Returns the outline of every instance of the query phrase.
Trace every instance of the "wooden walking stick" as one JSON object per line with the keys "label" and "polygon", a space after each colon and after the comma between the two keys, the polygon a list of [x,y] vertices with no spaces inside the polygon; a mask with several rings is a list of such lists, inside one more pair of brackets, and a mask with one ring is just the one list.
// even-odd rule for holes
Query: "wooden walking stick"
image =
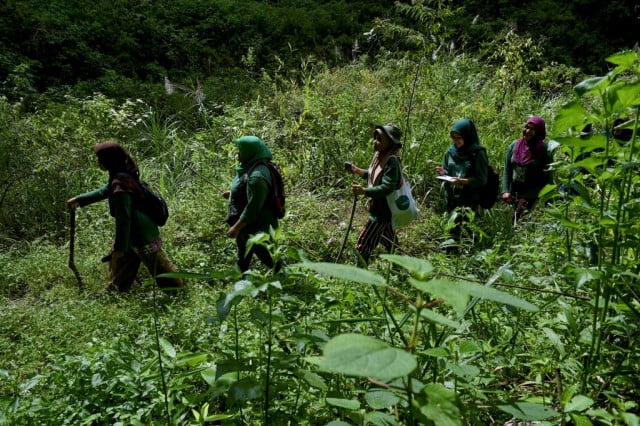
{"label": "wooden walking stick", "polygon": [[77,280],[79,288],[82,289],[83,287],[83,283],[81,277],[77,268],[75,264],[74,258],[75,232],[75,209],[71,208],[70,211],[70,228],[69,257],[68,266],[73,272]]}

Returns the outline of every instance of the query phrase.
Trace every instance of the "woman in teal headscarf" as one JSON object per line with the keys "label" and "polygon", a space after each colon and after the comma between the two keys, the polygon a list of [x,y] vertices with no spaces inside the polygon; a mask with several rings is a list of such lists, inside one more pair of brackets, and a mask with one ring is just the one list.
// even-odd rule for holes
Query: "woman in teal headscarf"
{"label": "woman in teal headscarf", "polygon": [[269,227],[278,228],[278,220],[273,209],[270,205],[269,193],[273,183],[270,171],[264,162],[272,159],[271,151],[258,136],[244,136],[234,141],[238,151],[239,163],[236,167],[236,176],[232,179],[231,188],[224,195],[228,200],[228,214],[226,220],[230,227],[227,233],[228,237],[236,239],[238,254],[237,265],[242,272],[248,270],[253,254],[257,255],[260,260],[271,269],[274,265],[273,260],[267,249],[262,246],[255,245],[247,253],[247,243],[251,235],[261,232],[269,233]]}
{"label": "woman in teal headscarf", "polygon": [[[450,131],[450,135],[453,142],[446,152],[443,165],[436,168],[437,173],[445,179],[445,194],[448,212],[452,212],[457,208],[465,207],[475,210],[479,207],[480,197],[480,188],[486,185],[488,177],[488,159],[485,148],[481,146],[475,125],[470,119],[461,119],[454,123]],[[467,218],[463,210],[455,219],[456,226],[450,230],[450,235],[456,240],[460,240],[463,229],[463,225]],[[448,252],[457,252],[457,247],[450,246],[446,248]]]}
{"label": "woman in teal headscarf", "polygon": [[479,193],[478,189],[486,185],[488,174],[488,159],[485,148],[481,146],[475,125],[470,119],[461,119],[454,123],[450,131],[450,135],[453,141],[445,155],[443,165],[436,168],[437,173],[441,176],[447,176],[446,193],[447,211],[451,211],[458,207],[469,207],[475,210],[479,204]]}

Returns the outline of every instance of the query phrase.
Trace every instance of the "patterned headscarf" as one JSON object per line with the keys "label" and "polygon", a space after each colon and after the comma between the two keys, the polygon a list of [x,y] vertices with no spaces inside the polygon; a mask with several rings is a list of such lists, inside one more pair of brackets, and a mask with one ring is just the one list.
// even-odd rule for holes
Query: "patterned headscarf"
{"label": "patterned headscarf", "polygon": [[531,116],[525,124],[533,123],[535,134],[534,136],[528,143],[524,136],[518,139],[515,146],[513,156],[514,161],[516,164],[523,165],[529,164],[530,162],[534,161],[544,147],[544,140],[546,136],[546,129],[545,122],[542,118],[535,116]]}

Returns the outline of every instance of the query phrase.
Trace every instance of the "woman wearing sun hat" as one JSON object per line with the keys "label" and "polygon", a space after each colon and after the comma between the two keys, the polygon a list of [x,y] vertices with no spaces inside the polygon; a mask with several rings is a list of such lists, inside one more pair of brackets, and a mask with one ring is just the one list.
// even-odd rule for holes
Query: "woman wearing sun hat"
{"label": "woman wearing sun hat", "polygon": [[385,248],[390,251],[393,245],[397,245],[396,235],[392,227],[391,213],[386,200],[386,196],[398,188],[401,180],[401,167],[398,153],[402,146],[400,139],[402,135],[401,129],[393,123],[375,126],[373,134],[373,143],[374,155],[368,169],[362,169],[352,165],[347,166],[347,171],[368,180],[366,188],[358,183],[351,185],[354,195],[363,195],[369,199],[369,219],[361,231],[355,246],[365,264],[368,264],[371,254],[378,244],[382,243]]}

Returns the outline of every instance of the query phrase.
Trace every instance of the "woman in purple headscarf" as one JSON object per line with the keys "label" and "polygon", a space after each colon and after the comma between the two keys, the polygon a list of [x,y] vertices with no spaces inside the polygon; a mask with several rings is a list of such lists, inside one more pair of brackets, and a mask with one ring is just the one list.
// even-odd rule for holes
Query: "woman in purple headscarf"
{"label": "woman in purple headscarf", "polygon": [[523,136],[509,145],[505,157],[502,182],[502,201],[513,204],[519,214],[533,208],[540,191],[546,184],[551,183],[552,176],[548,169],[552,159],[545,141],[546,133],[546,127],[543,119],[534,115],[526,121],[523,130]]}

